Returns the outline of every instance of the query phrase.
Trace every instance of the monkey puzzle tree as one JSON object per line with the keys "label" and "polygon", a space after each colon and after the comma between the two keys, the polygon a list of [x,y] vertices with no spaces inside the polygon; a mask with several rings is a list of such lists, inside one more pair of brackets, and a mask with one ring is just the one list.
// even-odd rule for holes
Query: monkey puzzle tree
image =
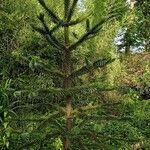
{"label": "monkey puzzle tree", "polygon": [[[10,143],[12,149],[17,146],[18,149],[24,149],[35,146],[35,149],[55,149],[47,144],[50,144],[52,146],[55,141],[59,142],[59,136],[63,144],[64,150],[67,150],[71,148],[80,149],[81,144],[84,150],[85,148],[86,150],[85,143],[91,148],[92,139],[97,140],[98,135],[96,136],[90,128],[90,119],[88,122],[82,118],[82,114],[93,108],[98,108],[98,105],[94,106],[90,104],[91,100],[84,102],[85,98],[84,97],[82,101],[82,95],[86,96],[91,94],[97,91],[102,91],[111,90],[113,87],[108,87],[98,82],[89,82],[85,84],[84,82],[80,82],[81,78],[97,69],[105,66],[110,63],[114,61],[114,59],[108,58],[100,59],[93,62],[86,59],[83,66],[82,63],[77,63],[78,60],[74,58],[75,51],[79,50],[81,45],[91,38],[97,35],[97,34],[102,28],[104,23],[108,21],[116,16],[116,11],[114,10],[115,6],[110,6],[110,9],[105,16],[104,16],[96,23],[92,26],[88,18],[89,16],[81,18],[76,18],[78,15],[75,13],[77,12],[78,0],[67,0],[61,1],[65,6],[59,11],[63,11],[64,16],[61,18],[59,13],[55,13],[48,6],[44,0],[38,0],[41,5],[47,13],[52,23],[48,24],[48,18],[41,13],[38,17],[42,25],[41,28],[33,26],[33,28],[43,36],[48,41],[50,49],[54,50],[55,52],[60,54],[59,59],[54,59],[55,63],[55,67],[51,66],[50,61],[41,61],[38,57],[34,57],[32,61],[30,62],[29,67],[38,67],[42,70],[43,69],[49,73],[49,80],[54,79],[53,85],[46,88],[41,85],[39,85],[43,88],[38,87],[36,88],[38,95],[40,98],[44,97],[45,101],[46,94],[49,93],[52,95],[51,100],[49,108],[49,114],[45,117],[38,120],[42,123],[40,125],[37,123],[32,126],[36,128],[27,132],[26,133],[24,128],[22,133],[18,135],[14,134]],[[84,20],[86,23],[85,33],[79,38],[79,36],[76,37],[77,42],[73,38],[72,34],[79,25],[83,26]],[[25,91],[26,93],[26,88],[30,87],[33,91],[31,83],[29,86],[24,85]],[[20,128],[20,126],[16,123],[14,128]],[[28,120],[33,121],[38,119],[33,118]],[[91,142],[88,138],[92,137]],[[92,148],[96,147],[93,143]],[[98,141],[96,141],[99,149]],[[25,128],[25,123],[22,127]],[[20,94],[16,92],[15,95]],[[28,72],[26,76],[29,76]],[[19,115],[23,118],[20,114],[19,110]],[[39,116],[42,116],[41,112]],[[101,136],[99,135],[99,141]],[[82,137],[80,140],[80,135]],[[35,75],[33,71],[33,75]],[[33,83],[33,81],[29,80]]]}
{"label": "monkey puzzle tree", "polygon": [[[44,14],[40,14],[38,17],[42,25],[42,28],[37,27],[33,26],[34,29],[45,37],[49,44],[54,48],[59,51],[61,51],[61,66],[59,66],[58,70],[50,70],[50,73],[61,78],[62,82],[62,86],[61,84],[52,88],[46,89],[50,92],[60,95],[62,95],[64,101],[66,105],[65,109],[63,108],[64,113],[65,111],[66,133],[66,134],[63,140],[63,144],[64,150],[66,150],[70,149],[71,139],[70,134],[74,124],[75,109],[73,109],[75,99],[74,95],[79,92],[82,91],[92,89],[107,90],[109,89],[102,88],[96,83],[92,83],[84,85],[79,85],[78,87],[75,81],[77,81],[75,79],[92,71],[93,70],[100,68],[98,67],[103,67],[110,63],[114,61],[114,59],[108,58],[101,59],[96,61],[92,63],[88,63],[88,59],[85,65],[78,69],[74,69],[76,68],[74,61],[73,63],[73,51],[74,51],[83,43],[91,38],[92,38],[102,29],[102,25],[107,21],[114,17],[116,15],[114,10],[112,10],[107,14],[109,15],[103,17],[98,23],[93,26],[90,26],[90,21],[89,23],[88,17],[84,18],[78,18],[74,20],[73,17],[75,13],[78,2],[78,0],[64,0],[64,16],[62,19],[48,7],[44,1],[45,0],[38,0],[41,5],[46,11],[52,23],[53,23],[53,27],[50,29],[48,24],[45,19]],[[77,39],[77,41],[72,43],[70,36],[71,36],[70,32],[72,27],[76,26],[77,25],[82,23],[85,19],[86,21],[86,31],[81,37]],[[55,33],[59,30],[63,31],[63,40],[59,41]]]}

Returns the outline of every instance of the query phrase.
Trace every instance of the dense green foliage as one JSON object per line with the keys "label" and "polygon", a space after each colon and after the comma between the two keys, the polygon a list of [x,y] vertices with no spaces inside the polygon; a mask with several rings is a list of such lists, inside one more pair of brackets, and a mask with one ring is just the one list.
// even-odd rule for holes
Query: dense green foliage
{"label": "dense green foliage", "polygon": [[[130,10],[124,0],[80,0],[3,0],[0,3],[0,150],[70,150],[121,150],[140,149],[149,150],[150,148],[150,81],[150,62],[149,45],[150,33],[149,29],[150,13],[150,4],[148,0],[136,1],[134,9]],[[115,39],[120,40],[118,33],[121,34],[121,43],[117,44]],[[135,53],[142,47],[142,52]],[[137,50],[132,51],[132,47]]]}
{"label": "dense green foliage", "polygon": [[127,55],[129,53],[134,50],[132,49],[139,47],[137,48],[141,51],[145,51],[149,52],[150,50],[150,40],[149,42],[150,36],[149,30],[150,24],[150,1],[148,0],[135,0],[135,3],[133,8],[131,9],[129,9],[128,15],[132,13],[131,18],[130,20],[127,20],[126,24],[122,30],[125,32],[121,32],[122,38],[121,42],[122,41],[119,45],[120,48],[124,48]]}

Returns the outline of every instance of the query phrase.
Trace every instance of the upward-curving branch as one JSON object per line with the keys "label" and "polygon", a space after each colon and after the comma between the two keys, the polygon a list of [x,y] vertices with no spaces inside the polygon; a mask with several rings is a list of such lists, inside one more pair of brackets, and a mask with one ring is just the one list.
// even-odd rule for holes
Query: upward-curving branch
{"label": "upward-curving branch", "polygon": [[49,8],[47,7],[44,1],[45,0],[38,0],[38,1],[41,5],[47,12],[52,21],[56,24],[60,24],[58,23],[62,22],[58,16]]}
{"label": "upward-curving branch", "polygon": [[69,22],[71,19],[74,13],[75,9],[77,5],[78,0],[73,0],[72,6],[70,7],[67,18],[67,22]]}
{"label": "upward-curving branch", "polygon": [[101,59],[96,61],[93,63],[94,64],[84,66],[78,70],[74,71],[69,77],[69,78],[73,78],[81,76],[85,74],[86,74],[92,70],[94,70],[105,66],[113,62],[115,59]]}

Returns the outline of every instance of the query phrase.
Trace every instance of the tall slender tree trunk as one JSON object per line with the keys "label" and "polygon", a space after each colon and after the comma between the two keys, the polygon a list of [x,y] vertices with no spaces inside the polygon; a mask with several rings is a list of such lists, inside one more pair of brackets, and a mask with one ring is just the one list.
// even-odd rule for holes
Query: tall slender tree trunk
{"label": "tall slender tree trunk", "polygon": [[147,42],[147,44],[145,44],[145,50],[146,52],[150,52],[150,42]]}
{"label": "tall slender tree trunk", "polygon": [[[71,65],[72,67],[71,62],[71,52],[68,48],[70,44],[69,35],[69,27],[64,27],[64,34],[65,44],[64,55],[63,70],[65,75],[64,82],[64,88],[66,89],[70,88],[72,84],[70,79],[68,77],[67,79],[68,75],[72,72]],[[68,95],[65,97],[66,101],[66,125],[67,133],[70,132],[71,129],[73,125],[73,121],[72,110],[73,110],[72,105],[72,96],[70,95]],[[66,137],[64,144],[64,150],[69,150],[70,144],[70,140],[67,134]],[[65,14],[64,18],[65,18],[66,21],[67,19],[68,9],[65,4],[64,8]],[[71,0],[67,0],[65,1],[69,1]]]}
{"label": "tall slender tree trunk", "polygon": [[[64,89],[67,89],[71,87],[71,83],[72,84],[70,79],[66,77],[68,77],[68,76],[71,72],[71,52],[67,49],[69,42],[69,30],[67,26],[64,30],[64,35],[66,36],[65,40],[66,50],[65,48],[64,59],[64,65],[63,70],[64,68],[64,73],[66,76],[64,79]],[[71,129],[73,125],[73,121],[72,110],[73,109],[72,106],[72,96],[70,95],[68,95],[65,97],[66,101],[66,125],[67,131],[68,133]],[[64,150],[68,150],[69,149],[70,141],[68,137],[66,137],[66,140],[64,144]]]}
{"label": "tall slender tree trunk", "polygon": [[131,54],[130,53],[130,44],[127,44],[125,47],[125,55]]}
{"label": "tall slender tree trunk", "polygon": [[131,40],[130,31],[129,27],[126,31],[125,35],[124,39],[125,37],[125,55],[126,55],[130,54]]}

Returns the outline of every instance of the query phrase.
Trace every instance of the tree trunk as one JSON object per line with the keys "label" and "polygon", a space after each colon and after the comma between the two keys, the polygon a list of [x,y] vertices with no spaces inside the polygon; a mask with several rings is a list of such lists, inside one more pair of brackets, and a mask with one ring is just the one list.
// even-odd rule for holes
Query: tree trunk
{"label": "tree trunk", "polygon": [[131,54],[130,53],[130,45],[128,43],[125,47],[125,55]]}
{"label": "tree trunk", "polygon": [[[64,34],[66,38],[65,39],[65,43],[66,47],[64,55],[64,65],[63,70],[64,68],[64,73],[66,76],[64,79],[64,89],[67,89],[71,87],[71,83],[72,84],[70,79],[66,77],[68,77],[68,76],[71,72],[71,52],[67,49],[69,42],[69,30],[67,26],[64,30]],[[71,129],[73,125],[72,107],[72,96],[70,95],[68,95],[65,97],[66,101],[66,125],[67,131],[68,133]],[[68,150],[69,149],[70,141],[68,137],[67,136],[64,144],[64,150]]]}
{"label": "tree trunk", "polygon": [[[71,60],[71,52],[68,48],[70,44],[69,35],[69,27],[64,27],[64,31],[65,47],[64,54],[63,65],[63,69],[65,76],[64,81],[63,85],[64,83],[64,89],[67,89],[71,87],[72,83],[72,82],[68,77],[69,73],[70,75],[72,71],[71,67],[72,69],[71,65],[72,67]],[[65,95],[66,105],[66,124],[67,134],[70,132],[71,129],[73,125],[73,121],[72,110],[73,110],[72,105],[72,97],[71,95],[67,95],[66,97]],[[64,150],[69,150],[70,144],[70,140],[68,136],[69,135],[66,135],[66,138],[64,142]],[[65,15],[64,17],[66,21],[67,19],[68,9],[66,5],[64,7]],[[66,0],[67,2],[70,0]]]}
{"label": "tree trunk", "polygon": [[126,31],[125,35],[124,39],[125,37],[125,55],[131,54],[130,53],[130,49],[132,44],[131,41],[130,29],[128,28]]}
{"label": "tree trunk", "polygon": [[148,44],[148,41],[146,45],[145,43],[145,50],[146,52],[150,52],[150,41]]}

